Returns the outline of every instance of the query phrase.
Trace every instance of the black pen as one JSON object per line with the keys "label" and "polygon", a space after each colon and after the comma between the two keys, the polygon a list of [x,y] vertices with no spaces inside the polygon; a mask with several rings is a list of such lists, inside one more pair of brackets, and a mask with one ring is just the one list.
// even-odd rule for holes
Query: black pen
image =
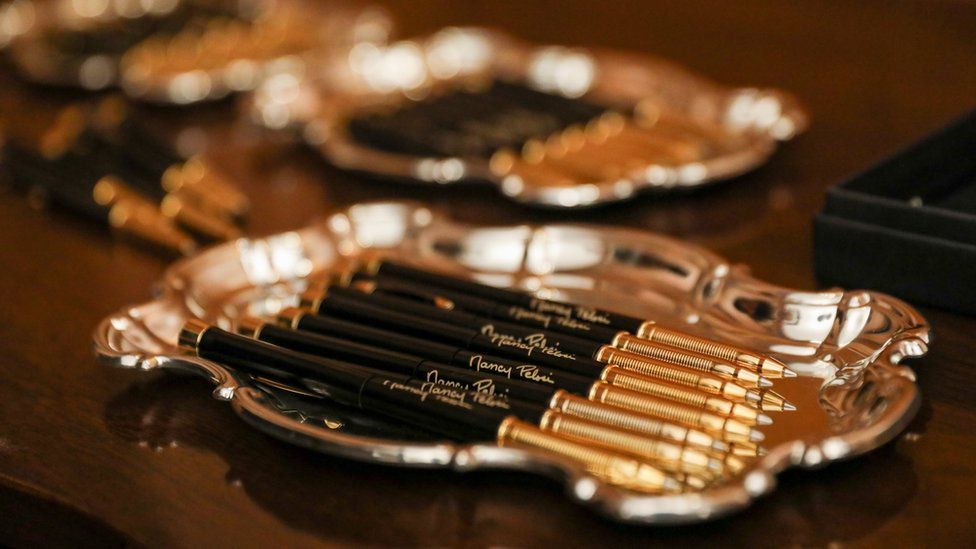
{"label": "black pen", "polygon": [[[449,290],[424,286],[408,280],[394,280],[356,279],[342,281],[365,293],[375,293],[411,299],[449,311],[460,310],[486,318],[495,318],[523,325],[547,329],[593,341],[613,341],[620,333],[616,329],[586,323],[569,318],[538,313],[517,306],[499,303]],[[747,395],[736,389],[726,386],[724,396],[733,400],[742,401],[750,402],[767,411],[793,411],[796,407],[772,389],[749,389]],[[618,354],[609,361],[627,360]],[[705,387],[698,387],[713,393],[718,392]]]}
{"label": "black pen", "polygon": [[[545,403],[570,415],[682,444],[688,444],[726,453],[730,447],[721,440],[721,434],[710,434],[685,425],[642,417],[634,412],[623,409],[615,410],[594,402],[586,402],[571,395],[587,396],[591,391],[598,391],[607,381],[572,378],[568,384],[565,379],[552,379],[509,377],[513,370],[504,359],[482,355],[432,342],[336,319],[314,315],[295,309],[282,311],[282,316],[293,329],[285,329],[252,319],[241,321],[238,328],[241,333],[286,348],[319,356],[337,357],[346,360],[363,360],[365,365],[388,368],[387,362],[393,362],[392,367],[405,371],[424,360],[420,356],[435,356],[478,372],[485,372],[496,379],[534,387],[536,391],[520,394],[518,398]],[[610,373],[615,367],[608,367],[606,379],[616,383],[624,380]],[[754,442],[758,436],[749,431],[750,439],[731,435],[740,442]],[[347,353],[349,340],[363,343],[351,353]],[[481,369],[484,364],[507,365],[501,368]],[[441,363],[433,362],[427,366],[432,369],[443,370]],[[385,351],[392,343],[394,352]],[[538,367],[523,364],[537,371]],[[617,391],[629,395],[629,390]]]}
{"label": "black pen", "polygon": [[[381,294],[368,294],[349,288],[334,285],[322,290],[312,290],[303,295],[303,300],[314,310],[326,313],[330,311],[397,326],[399,330],[423,334],[428,337],[458,337],[454,334],[446,336],[446,326],[454,327],[454,332],[464,329],[472,331],[480,337],[470,337],[471,344],[480,345],[488,344],[508,352],[521,353],[539,363],[583,374],[592,374],[601,370],[604,364],[613,363],[626,368],[643,369],[666,367],[676,368],[682,367],[722,377],[750,387],[768,387],[773,384],[750,369],[732,365],[701,355],[674,349],[661,349],[658,356],[646,357],[615,346],[541,329],[483,317],[457,310],[449,310],[405,298]],[[385,314],[377,310],[384,310],[394,314]]]}
{"label": "black pen", "polygon": [[[673,424],[665,424],[632,412],[620,411],[571,396],[561,391],[504,379],[487,379],[469,372],[429,361],[417,356],[394,352],[333,337],[286,329],[249,318],[238,321],[238,331],[248,337],[287,349],[322,358],[342,360],[364,367],[407,376],[410,380],[421,382],[424,389],[430,391],[448,388],[465,391],[475,390],[500,398],[513,398],[545,408],[539,425],[559,434],[587,433],[591,437],[597,437],[615,450],[628,452],[637,451],[645,458],[666,461],[665,468],[679,472],[709,476],[727,469],[735,473],[744,467],[744,461],[733,455],[729,455],[729,445],[701,431]],[[721,458],[709,455],[708,451],[722,452]],[[722,425],[732,432],[739,425]],[[707,448],[691,447],[704,443],[711,443]],[[620,429],[633,432],[620,433]]]}
{"label": "black pen", "polygon": [[[318,299],[321,294],[313,293],[302,298],[306,307],[323,317],[301,317],[302,328],[360,340],[364,334],[376,333],[375,325],[384,326],[383,335],[372,335],[370,344],[381,346],[397,345],[397,350],[421,353],[441,353],[426,355],[459,366],[470,360],[470,353],[504,356],[551,368],[543,377],[564,380],[568,376],[604,380],[629,381],[632,388],[639,386],[642,391],[656,390],[649,381],[623,375],[619,368],[607,370],[607,364],[619,366],[655,380],[700,390],[713,395],[717,395],[736,403],[746,403],[766,409],[768,400],[786,401],[769,389],[749,389],[728,380],[707,373],[691,370],[641,357],[637,359],[615,349],[603,354],[608,364],[585,359],[571,363],[578,367],[574,370],[563,370],[562,361],[541,362],[523,346],[501,345],[476,330],[415,317],[334,296],[324,309]],[[343,326],[336,316],[375,326],[356,327]],[[412,333],[423,338],[394,333],[406,324],[410,324]],[[511,371],[537,376],[539,372],[531,369],[517,368]],[[492,370],[498,361],[493,359],[486,363],[477,362]],[[429,339],[449,340],[451,346],[444,349],[444,344]],[[293,311],[290,320],[293,327],[298,327]],[[461,364],[452,357],[462,356]],[[467,350],[469,355],[451,353],[462,353]],[[773,411],[782,408],[772,406]]]}
{"label": "black pen", "polygon": [[[649,429],[645,434],[712,446],[716,440],[751,443],[763,440],[763,434],[749,425],[770,423],[770,418],[751,409],[745,421],[739,421],[744,405],[736,406],[728,400],[714,401],[699,393],[692,394],[690,399],[684,399],[680,388],[658,384],[658,391],[654,381],[613,366],[605,366],[599,377],[586,379],[575,376],[570,377],[554,375],[551,379],[530,378],[532,383],[556,389],[551,404],[559,401],[580,411],[581,417],[623,428],[641,425]],[[476,365],[499,364],[504,360],[459,348],[330,317],[312,314],[298,309],[285,309],[279,318],[296,330],[358,341],[375,347],[391,348],[403,353],[428,357],[464,367],[466,361],[473,361]],[[633,413],[655,415],[665,421],[682,425],[686,432],[674,431],[661,434],[662,424],[636,423]],[[580,403],[580,398],[589,403],[601,403],[613,406],[616,410]],[[504,375],[510,370],[503,368],[489,368]]]}
{"label": "black pen", "polygon": [[[571,321],[617,330],[614,340],[608,340],[606,331],[600,330],[600,340],[641,354],[657,352],[647,347],[651,344],[658,344],[728,361],[734,365],[748,368],[766,377],[776,378],[796,376],[782,362],[752,351],[662,326],[656,322],[596,308],[537,298],[529,294],[485,285],[475,282],[428,271],[387,260],[379,260],[368,263],[362,272],[378,281],[411,281],[423,286],[451,290],[463,305],[463,299],[456,294],[475,297],[492,302],[517,307],[511,310],[499,308],[490,312],[511,319],[520,313],[529,322],[533,313],[553,318],[562,318],[565,325]],[[553,330],[560,329],[560,325],[553,325]]]}
{"label": "black pen", "polygon": [[545,451],[576,461],[593,474],[623,487],[648,492],[680,492],[683,483],[650,462],[608,450],[596,443],[589,445],[585,440],[555,435],[539,426],[547,412],[541,406],[522,403],[513,399],[502,400],[483,393],[446,388],[432,388],[407,378],[338,361],[313,357],[226,332],[196,319],[184,324],[179,336],[180,346],[203,358],[245,368],[266,367],[272,373],[282,371],[311,380],[303,387],[338,402],[383,415],[460,440],[496,440],[500,446],[527,447]]}
{"label": "black pen", "polygon": [[419,356],[368,345],[343,338],[308,332],[301,332],[266,323],[254,318],[245,318],[237,320],[238,333],[264,342],[307,354],[346,361],[365,366],[404,375],[426,383],[449,386],[464,390],[484,392],[502,398],[515,398],[533,402],[546,402],[551,398],[553,390],[542,386],[445,364]]}

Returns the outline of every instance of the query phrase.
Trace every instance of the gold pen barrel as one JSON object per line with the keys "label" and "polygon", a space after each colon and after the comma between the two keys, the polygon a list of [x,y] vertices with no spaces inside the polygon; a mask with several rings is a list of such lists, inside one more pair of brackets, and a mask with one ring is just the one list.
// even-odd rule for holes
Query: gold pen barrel
{"label": "gold pen barrel", "polygon": [[751,370],[720,362],[715,359],[689,351],[682,350],[656,343],[622,332],[615,337],[612,346],[624,350],[648,357],[683,366],[703,372],[711,373],[753,387],[768,386],[772,383]]}
{"label": "gold pen barrel", "polygon": [[549,410],[543,416],[539,425],[541,429],[584,443],[596,443],[612,451],[628,454],[651,462],[665,471],[689,473],[712,478],[721,474],[725,467],[721,460],[717,459],[702,451],[686,447],[580,419],[554,410]]}
{"label": "gold pen barrel", "polygon": [[661,326],[652,321],[647,321],[640,326],[635,335],[640,338],[664,345],[694,352],[699,354],[724,360],[750,369],[768,378],[783,378],[786,369],[783,364],[773,359],[740,347],[689,334],[681,331]]}
{"label": "gold pen barrel", "polygon": [[163,174],[161,183],[164,189],[172,194],[177,192],[194,200],[201,208],[229,218],[240,218],[244,216],[249,208],[249,202],[246,196],[214,171],[204,160],[197,156],[185,162],[172,165]]}
{"label": "gold pen barrel", "polygon": [[701,431],[681,425],[661,420],[647,415],[613,406],[603,404],[560,390],[555,393],[550,403],[550,407],[567,415],[581,418],[593,422],[632,432],[644,436],[658,437],[677,444],[688,445],[703,449],[725,452],[731,451],[729,445],[713,436]]}
{"label": "gold pen barrel", "polygon": [[750,458],[765,455],[766,453],[765,449],[755,443],[740,441],[729,443],[728,454],[743,457]]}
{"label": "gold pen barrel", "polygon": [[182,169],[182,177],[185,185],[192,186],[198,188],[214,202],[237,217],[243,217],[251,207],[248,197],[221,174],[213,168],[211,164],[199,156],[193,156],[184,163]]}
{"label": "gold pen barrel", "polygon": [[211,215],[197,208],[194,204],[179,193],[168,193],[161,202],[159,208],[161,212],[189,230],[206,238],[219,241],[231,240],[241,236],[240,230],[234,225],[226,221],[219,216]]}
{"label": "gold pen barrel", "polygon": [[591,474],[611,484],[636,491],[651,493],[679,493],[682,489],[682,484],[675,478],[649,463],[627,456],[583,444],[545,432],[537,427],[510,417],[500,424],[497,433],[497,444],[502,447],[526,448],[542,450],[580,464]]}
{"label": "gold pen barrel", "polygon": [[612,365],[603,370],[600,380],[610,385],[700,408],[725,417],[732,417],[748,425],[769,424],[769,418],[753,407],[704,393],[699,391],[687,389],[657,381],[652,378],[633,372],[629,372]]}
{"label": "gold pen barrel", "polygon": [[154,204],[113,176],[105,176],[96,183],[92,190],[92,198],[97,204],[108,208],[108,223],[114,229],[125,235],[135,237],[159,247],[185,255],[193,253],[196,248],[196,242],[187,234],[175,227],[170,219],[162,214]]}
{"label": "gold pen barrel", "polygon": [[617,406],[700,429],[723,440],[731,442],[742,441],[758,441],[764,438],[762,433],[739,421],[729,418],[725,418],[702,410],[689,407],[599,382],[593,385],[589,395],[592,400],[613,406]]}
{"label": "gold pen barrel", "polygon": [[668,382],[698,389],[713,394],[720,395],[735,402],[757,403],[761,402],[761,396],[756,390],[743,387],[731,381],[652,358],[609,346],[602,346],[597,354],[596,360]]}

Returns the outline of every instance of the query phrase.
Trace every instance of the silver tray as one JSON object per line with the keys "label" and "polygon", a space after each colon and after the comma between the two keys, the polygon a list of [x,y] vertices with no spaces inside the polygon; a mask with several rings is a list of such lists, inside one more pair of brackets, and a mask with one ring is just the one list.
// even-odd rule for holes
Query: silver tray
{"label": "silver tray", "polygon": [[[583,207],[632,198],[638,191],[670,191],[727,179],[752,170],[764,163],[782,141],[789,140],[807,127],[808,115],[791,94],[774,88],[735,88],[721,85],[664,59],[614,50],[530,44],[499,32],[478,28],[446,28],[421,41],[402,41],[383,46],[358,46],[321,61],[317,70],[305,70],[299,75],[277,74],[257,88],[249,105],[256,123],[275,129],[300,128],[306,140],[330,162],[341,168],[435,184],[451,184],[463,181],[489,181],[514,200],[534,205],[561,208]],[[626,112],[645,104],[685,126],[703,151],[691,158],[666,152],[657,160],[626,170],[622,176],[597,181],[581,175],[568,180],[540,175],[502,176],[492,172],[487,158],[422,157],[379,150],[353,139],[346,128],[347,120],[359,113],[405,104],[448,90],[495,78],[517,81],[546,92],[584,99]],[[665,133],[663,139],[678,139]]]}
{"label": "silver tray", "polygon": [[[94,351],[107,364],[126,368],[176,370],[204,376],[215,385],[214,398],[228,401],[244,421],[272,436],[332,455],[391,466],[458,470],[507,469],[530,471],[562,479],[570,498],[619,521],[647,524],[674,524],[708,520],[745,507],[755,498],[776,488],[776,473],[793,466],[812,468],[867,452],[894,438],[916,413],[920,399],[913,372],[899,362],[925,354],[930,331],[924,318],[902,301],[875,292],[834,290],[801,292],[766,284],[708,251],[670,238],[628,230],[576,225],[468,227],[415,203],[385,202],[356,205],[308,228],[261,239],[243,239],[218,246],[171,265],[162,279],[156,300],[123,309],[100,322],[94,333]],[[798,411],[776,414],[774,424],[763,428],[768,452],[739,475],[699,493],[665,496],[640,495],[602,483],[570,463],[530,451],[436,440],[389,421],[235,373],[215,363],[178,353],[175,345],[178,331],[186,318],[198,317],[230,329],[241,314],[271,314],[290,304],[308,277],[342,268],[351,260],[378,253],[499,285],[530,290],[549,297],[577,301],[668,322],[692,332],[738,342],[773,354],[801,375],[777,381],[776,389],[798,406]]]}

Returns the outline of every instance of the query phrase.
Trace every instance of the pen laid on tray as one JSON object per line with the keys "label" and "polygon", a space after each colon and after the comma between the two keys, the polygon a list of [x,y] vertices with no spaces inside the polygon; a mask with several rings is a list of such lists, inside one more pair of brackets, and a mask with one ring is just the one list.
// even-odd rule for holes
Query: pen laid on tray
{"label": "pen laid on tray", "polygon": [[229,333],[196,320],[185,323],[180,335],[180,346],[202,357],[277,377],[283,372],[314,379],[303,384],[306,388],[344,404],[385,415],[462,440],[479,440],[494,439],[502,446],[526,447],[544,451],[580,463],[591,473],[619,486],[650,493],[677,493],[683,489],[685,476],[670,475],[650,462],[596,445],[585,444],[547,431],[539,425],[546,410],[541,406],[497,399],[483,393],[452,389],[428,390],[422,383],[409,378],[337,361],[329,361],[278,348],[259,341]]}
{"label": "pen laid on tray", "polygon": [[[351,344],[347,340],[284,328],[252,319],[244,319],[239,324],[239,331],[247,336],[288,349],[316,356],[347,360],[380,369],[404,373],[432,385],[440,384],[489,393],[495,396],[501,395],[547,405],[570,416],[632,431],[636,435],[656,437],[673,444],[688,445],[702,450],[728,453],[732,452],[730,444],[702,431],[675,423],[654,420],[626,410],[614,408],[587,400],[564,389],[546,388],[523,381],[509,379],[500,374],[474,374],[414,355],[391,351],[363,344]],[[482,378],[474,385],[468,382],[472,375]],[[741,455],[750,455],[740,446],[735,451]],[[730,458],[733,468],[742,466]]]}

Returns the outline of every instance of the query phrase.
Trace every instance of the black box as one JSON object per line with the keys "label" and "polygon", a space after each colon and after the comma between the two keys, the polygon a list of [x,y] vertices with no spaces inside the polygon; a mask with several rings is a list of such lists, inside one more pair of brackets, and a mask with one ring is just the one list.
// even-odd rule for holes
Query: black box
{"label": "black box", "polygon": [[917,303],[933,305],[967,313],[976,313],[976,111],[933,135],[860,174],[828,190],[826,205],[814,220],[815,264],[817,278],[823,284],[883,291]]}

